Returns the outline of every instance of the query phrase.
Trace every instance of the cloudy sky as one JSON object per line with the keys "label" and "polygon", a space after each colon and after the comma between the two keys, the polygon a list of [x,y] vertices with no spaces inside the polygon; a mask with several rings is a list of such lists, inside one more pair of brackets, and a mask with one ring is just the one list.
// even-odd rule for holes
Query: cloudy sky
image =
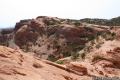
{"label": "cloudy sky", "polygon": [[11,27],[15,25],[15,23],[22,19],[34,18],[38,16],[50,16],[62,18],[80,19],[83,18],[104,18],[111,19],[109,18],[120,16],[120,0],[0,0],[0,27]]}

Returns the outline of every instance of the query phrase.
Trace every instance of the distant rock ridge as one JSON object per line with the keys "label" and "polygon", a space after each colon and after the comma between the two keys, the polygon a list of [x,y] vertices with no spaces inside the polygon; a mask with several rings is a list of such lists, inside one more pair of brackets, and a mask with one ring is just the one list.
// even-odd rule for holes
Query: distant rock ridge
{"label": "distant rock ridge", "polygon": [[112,26],[110,27],[116,26],[120,26],[120,16],[110,19],[106,19],[92,18],[88,18],[82,19],[79,21],[84,22],[92,24],[102,25],[106,26],[104,25],[108,26]]}
{"label": "distant rock ridge", "polygon": [[99,35],[105,32],[109,32],[107,31],[109,30],[101,28],[85,27],[80,21],[76,20],[62,19],[56,17],[52,17],[40,16],[35,19],[22,20],[16,24],[15,29],[15,43],[22,49],[26,51],[34,52],[35,53],[41,57],[49,60],[55,61],[58,59],[65,57],[71,56],[72,53],[76,53],[79,50],[83,49],[86,43],[91,40],[95,38],[95,36]]}

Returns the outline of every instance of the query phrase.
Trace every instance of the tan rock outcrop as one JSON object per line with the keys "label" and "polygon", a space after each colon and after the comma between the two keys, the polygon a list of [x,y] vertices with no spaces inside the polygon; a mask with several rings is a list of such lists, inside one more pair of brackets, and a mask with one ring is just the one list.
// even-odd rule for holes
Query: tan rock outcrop
{"label": "tan rock outcrop", "polygon": [[86,76],[82,76],[78,74],[76,74],[73,70],[73,72],[70,70],[66,71],[68,70],[66,68],[54,63],[48,61],[42,60],[40,60],[31,55],[23,53],[24,52],[5,47],[1,46],[0,47],[0,80],[86,80],[84,79],[88,80],[88,79],[90,80],[91,78]]}

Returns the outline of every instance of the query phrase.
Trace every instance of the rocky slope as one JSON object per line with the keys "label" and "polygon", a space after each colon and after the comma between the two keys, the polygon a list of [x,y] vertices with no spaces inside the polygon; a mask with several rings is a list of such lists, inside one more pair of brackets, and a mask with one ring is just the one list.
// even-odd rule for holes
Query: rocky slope
{"label": "rocky slope", "polygon": [[[93,75],[94,76],[103,77],[119,77],[120,75],[120,29],[118,26],[116,27],[103,26],[91,24],[86,24],[82,23],[78,20],[60,19],[61,18],[52,17],[40,16],[35,19],[21,20],[20,22],[16,23],[15,29],[13,30],[9,30],[1,32],[0,36],[1,44],[6,46],[0,46],[0,80],[54,80],[92,80]],[[56,61],[56,63],[50,62],[52,61]],[[7,48],[10,47],[12,48]],[[49,60],[44,60],[47,59]],[[58,63],[60,64],[55,64]],[[7,41],[7,45],[6,44]]]}
{"label": "rocky slope", "polygon": [[19,47],[25,51],[33,52],[38,56],[41,58],[47,59],[53,61],[55,61],[61,58],[67,57],[73,55],[77,56],[76,55],[76,53],[85,47],[85,44],[91,40],[95,39],[95,37],[104,33],[109,32],[108,28],[94,27],[84,26],[86,25],[82,24],[79,20],[59,19],[61,18],[51,17],[40,16],[35,19],[23,20],[22,20],[16,24],[15,29],[15,42]]}
{"label": "rocky slope", "polygon": [[2,46],[0,46],[0,80],[38,80],[92,80],[93,76],[102,77],[119,77],[120,75],[120,66],[119,62],[120,55],[119,57],[120,51],[120,47],[118,43],[120,43],[120,41],[119,41],[113,40],[115,41],[109,41],[105,42],[99,50],[93,51],[89,53],[86,57],[84,61],[80,61],[70,62],[66,64],[62,65],[57,64],[49,61],[38,58],[29,53],[25,53],[22,51],[18,49],[16,50],[6,47]]}
{"label": "rocky slope", "polygon": [[71,56],[73,56],[73,58],[75,58],[79,56],[78,52],[86,47],[86,43],[87,43],[92,40],[96,39],[97,36],[105,34],[105,35],[110,34],[111,34],[110,27],[106,26],[103,26],[87,24],[81,23],[80,20],[61,19],[56,17],[52,17],[40,16],[35,19],[21,20],[20,22],[16,23],[14,30],[12,29],[1,30],[0,40],[0,44],[3,45],[16,49],[18,47],[24,51],[29,52],[33,52],[34,55],[41,58],[46,59],[53,61],[55,61],[59,59]]}
{"label": "rocky slope", "polygon": [[[84,58],[81,60],[82,59],[78,59],[75,61],[70,61],[69,58],[65,58],[58,61],[61,62],[65,62],[62,64],[65,64],[68,68],[76,71],[81,72],[84,74],[87,74],[91,76],[112,77],[119,77],[120,75],[120,48],[120,28],[116,28],[112,30],[112,31],[116,33],[116,37],[113,39],[107,39],[107,40],[100,37],[96,40],[95,38],[94,44],[92,41],[92,45],[90,42],[89,44],[91,48],[85,52]],[[82,51],[78,52],[81,54],[83,53],[80,53],[85,51]],[[96,45],[98,45],[99,43],[99,47],[96,47]],[[112,80],[114,80],[113,78]]]}
{"label": "rocky slope", "polygon": [[19,50],[16,50],[9,48],[1,46],[0,47],[0,80],[87,80],[92,78],[86,76],[85,74],[85,76],[81,76],[81,74],[78,74],[74,71],[68,69],[64,67],[45,60],[40,60],[32,56],[33,55],[26,54],[23,52]]}

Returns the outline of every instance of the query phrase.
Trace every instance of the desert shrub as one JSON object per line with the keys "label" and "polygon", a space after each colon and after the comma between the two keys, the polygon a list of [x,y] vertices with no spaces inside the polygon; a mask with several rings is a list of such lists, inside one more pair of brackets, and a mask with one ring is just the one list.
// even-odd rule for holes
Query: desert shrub
{"label": "desert shrub", "polygon": [[85,59],[86,53],[83,53],[80,55],[82,59]]}
{"label": "desert shrub", "polygon": [[53,62],[57,60],[57,58],[53,55],[49,55],[47,60],[53,61]]}
{"label": "desert shrub", "polygon": [[94,56],[94,57],[92,61],[93,62],[99,60],[108,60],[102,56],[98,55]]}
{"label": "desert shrub", "polygon": [[99,44],[97,44],[96,47],[98,49],[102,46]]}
{"label": "desert shrub", "polygon": [[92,47],[93,46],[96,44],[94,40],[91,40],[90,42]]}
{"label": "desert shrub", "polygon": [[55,62],[58,64],[64,64],[64,61],[59,61],[61,60]]}
{"label": "desert shrub", "polygon": [[114,33],[111,33],[111,36],[116,36],[116,33],[112,32]]}
{"label": "desert shrub", "polygon": [[113,32],[113,33],[106,34],[106,38],[105,36],[106,40],[114,40],[116,36],[116,33]]}
{"label": "desert shrub", "polygon": [[21,46],[21,49],[25,52],[31,51],[30,50],[30,49],[28,45],[25,45]]}
{"label": "desert shrub", "polygon": [[95,38],[95,36],[91,35],[93,36],[88,36],[89,41],[90,40],[94,40]]}
{"label": "desert shrub", "polygon": [[71,59],[76,60],[74,59],[78,59],[79,55],[79,53],[75,52],[77,53],[72,52],[71,55]]}
{"label": "desert shrub", "polygon": [[75,21],[74,24],[76,26],[80,26],[82,24],[78,21]]}
{"label": "desert shrub", "polygon": [[60,52],[62,53],[64,57],[72,56],[71,55],[69,51],[63,52],[65,51]]}
{"label": "desert shrub", "polygon": [[114,40],[116,37],[116,33],[112,32],[104,32],[106,33],[102,33],[101,36],[106,40]]}

